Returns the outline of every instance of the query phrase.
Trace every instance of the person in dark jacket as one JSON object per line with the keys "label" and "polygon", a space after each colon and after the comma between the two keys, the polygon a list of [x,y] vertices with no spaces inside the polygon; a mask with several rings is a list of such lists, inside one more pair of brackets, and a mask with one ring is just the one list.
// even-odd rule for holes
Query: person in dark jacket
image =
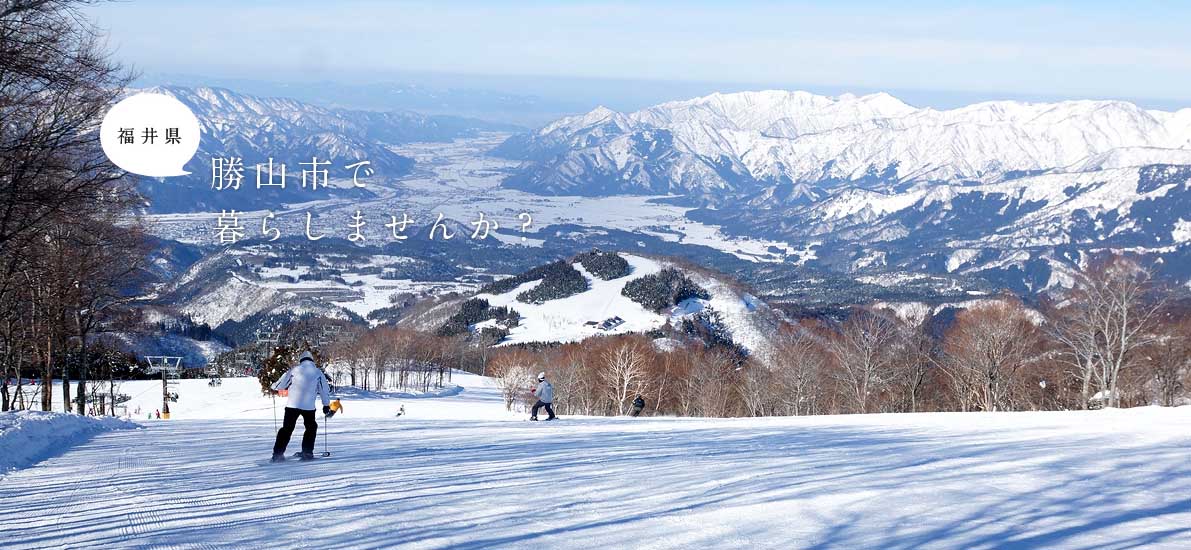
{"label": "person in dark jacket", "polygon": [[646,403],[642,396],[638,394],[634,400],[632,404],[632,409],[630,415],[634,417],[638,417],[644,408]]}

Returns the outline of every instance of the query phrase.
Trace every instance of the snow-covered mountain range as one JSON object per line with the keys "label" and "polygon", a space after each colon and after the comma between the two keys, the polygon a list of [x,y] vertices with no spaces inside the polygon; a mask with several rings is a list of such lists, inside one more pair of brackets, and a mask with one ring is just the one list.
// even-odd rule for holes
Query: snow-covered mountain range
{"label": "snow-covered mountain range", "polygon": [[[598,194],[603,191],[696,194],[748,193],[786,182],[816,184],[883,181],[901,183],[936,181],[995,182],[1024,173],[1046,171],[1080,171],[1166,162],[1191,162],[1191,108],[1172,113],[1148,110],[1121,101],[1073,101],[1040,105],[1010,101],[987,102],[947,111],[914,108],[887,94],[829,97],[802,92],[766,91],[711,95],[690,100],[671,102],[625,114],[600,107],[583,115],[564,118],[504,145],[501,153],[533,161],[531,168],[510,182],[527,189],[570,194]],[[815,195],[819,190],[811,187],[796,195]]]}
{"label": "snow-covered mountain range", "polygon": [[525,161],[504,185],[541,194],[594,195],[627,194],[679,195],[673,199],[698,208],[689,217],[723,226],[727,231],[788,241],[795,247],[818,246],[817,263],[842,271],[882,269],[974,273],[1026,291],[1064,283],[1063,269],[1105,249],[1123,249],[1177,261],[1169,265],[1184,281],[1191,270],[1185,246],[1191,236],[1191,109],[1169,112],[1147,110],[1122,101],[1070,101],[1057,103],[989,102],[946,111],[912,107],[886,94],[828,97],[803,92],[767,91],[720,94],[662,104],[628,114],[602,108],[556,121],[530,134],[513,137],[496,150],[497,154]]}
{"label": "snow-covered mountain range", "polygon": [[[281,164],[286,163],[288,178],[300,177],[303,162],[309,164],[314,157],[332,164],[323,166],[331,178],[350,178],[353,171],[344,167],[358,161],[368,161],[373,174],[379,177],[392,177],[408,174],[415,161],[390,150],[392,145],[414,142],[447,141],[496,126],[482,121],[451,116],[425,115],[409,112],[384,112],[327,108],[287,98],[253,96],[221,88],[165,86],[133,91],[171,95],[187,105],[197,117],[202,135],[198,152],[185,168],[192,175],[163,181],[145,180],[141,186],[151,210],[158,213],[215,211],[221,208],[253,209],[326,198],[326,193],[303,190],[296,179],[283,191],[269,188],[255,189],[255,166],[274,158],[274,171],[279,174]],[[254,188],[250,190],[212,192],[212,158],[242,158],[244,185]],[[337,190],[339,197],[366,194],[358,189]]]}

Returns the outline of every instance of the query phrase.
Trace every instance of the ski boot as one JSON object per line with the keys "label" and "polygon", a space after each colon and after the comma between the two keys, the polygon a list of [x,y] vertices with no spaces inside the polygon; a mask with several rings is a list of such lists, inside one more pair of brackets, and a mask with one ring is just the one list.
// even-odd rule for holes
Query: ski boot
{"label": "ski boot", "polygon": [[286,461],[285,457],[283,453],[274,453],[271,459],[271,463],[282,463]]}
{"label": "ski boot", "polygon": [[315,458],[313,454],[313,452],[304,452],[306,451],[302,452],[299,458],[300,461],[305,461],[314,460]]}

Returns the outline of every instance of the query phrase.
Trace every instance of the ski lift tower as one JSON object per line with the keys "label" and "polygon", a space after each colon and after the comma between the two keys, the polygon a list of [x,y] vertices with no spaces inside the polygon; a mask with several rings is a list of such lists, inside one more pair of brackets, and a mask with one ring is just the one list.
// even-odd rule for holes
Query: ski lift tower
{"label": "ski lift tower", "polygon": [[317,340],[317,345],[320,350],[338,341],[342,334],[343,325],[323,325]]}
{"label": "ski lift tower", "polygon": [[169,419],[170,415],[169,402],[177,402],[178,396],[177,392],[171,392],[170,388],[177,385],[177,381],[181,376],[181,356],[145,356],[149,366],[148,372],[152,374],[160,372],[162,374],[163,402],[161,411],[163,419]]}
{"label": "ski lift tower", "polygon": [[262,330],[257,332],[257,345],[260,346],[262,355],[266,358],[272,355],[275,348],[280,344],[281,336],[279,332],[275,331],[266,331]]}
{"label": "ski lift tower", "polygon": [[[101,391],[88,393],[86,400],[86,404],[95,406],[93,410],[98,412],[99,416],[107,414],[110,399],[110,408],[112,416],[117,416],[116,409],[118,406],[126,409],[125,403],[132,399],[129,395],[123,393],[117,394],[113,393],[105,393]],[[75,403],[80,403],[81,401],[78,396],[71,400]]]}
{"label": "ski lift tower", "polygon": [[232,364],[234,372],[237,376],[252,375],[256,375],[253,357],[254,353],[247,350],[236,351],[233,357]]}

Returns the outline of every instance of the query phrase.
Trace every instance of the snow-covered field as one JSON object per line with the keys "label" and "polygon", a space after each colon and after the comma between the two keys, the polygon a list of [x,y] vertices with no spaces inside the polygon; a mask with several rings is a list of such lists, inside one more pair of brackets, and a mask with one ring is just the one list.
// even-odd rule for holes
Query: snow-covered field
{"label": "snow-covered field", "polygon": [[[201,398],[226,403],[222,419],[143,422],[147,429],[104,432],[61,455],[6,476],[0,486],[3,548],[990,548],[1191,548],[1191,407],[1047,413],[961,413],[748,419],[567,418],[555,423],[531,423],[505,412],[493,385],[480,377],[455,375],[459,390],[405,402],[409,417],[382,415],[379,396],[344,397],[345,414],[330,421],[330,460],[266,466],[273,433],[271,420],[231,411],[252,409],[262,401],[242,404],[232,381]],[[188,398],[199,401],[199,393],[183,386],[179,412]]]}

